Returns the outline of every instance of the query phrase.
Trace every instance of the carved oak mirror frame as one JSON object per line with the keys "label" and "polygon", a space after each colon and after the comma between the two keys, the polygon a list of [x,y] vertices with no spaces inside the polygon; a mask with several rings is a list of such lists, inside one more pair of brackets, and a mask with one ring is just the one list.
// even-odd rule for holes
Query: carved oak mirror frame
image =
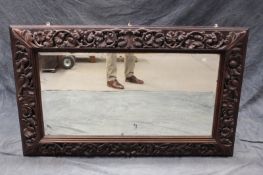
{"label": "carved oak mirror frame", "polygon": [[[10,29],[17,97],[23,149],[24,155],[31,156],[60,156],[64,155],[85,156],[229,156],[233,155],[233,150],[240,96],[248,32],[246,28],[187,27],[132,27],[110,26],[11,26]],[[119,51],[126,52],[132,51],[141,52],[165,52],[198,53],[215,53],[220,54],[220,59],[213,128],[212,137],[164,137],[158,136],[138,137],[134,136],[98,137],[86,136],[88,137],[53,137],[51,138],[44,136],[43,122],[41,104],[41,99],[39,69],[37,61],[37,53],[40,51],[67,51],[69,50],[78,51],[113,52]]]}

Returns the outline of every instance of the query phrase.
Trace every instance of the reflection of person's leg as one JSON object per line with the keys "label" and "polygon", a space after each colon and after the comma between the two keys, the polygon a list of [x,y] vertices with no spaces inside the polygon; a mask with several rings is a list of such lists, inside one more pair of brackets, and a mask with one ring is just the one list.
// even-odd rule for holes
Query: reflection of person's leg
{"label": "reflection of person's leg", "polygon": [[132,53],[126,53],[125,56],[125,72],[126,82],[129,82],[139,84],[141,84],[145,83],[143,81],[139,79],[134,76],[134,71],[136,58],[134,54]]}
{"label": "reflection of person's leg", "polygon": [[118,89],[122,89],[124,88],[123,85],[120,84],[117,80],[117,57],[116,53],[110,53],[106,54],[106,63],[107,79],[107,85],[110,87]]}
{"label": "reflection of person's leg", "polygon": [[125,56],[124,62],[125,66],[125,74],[126,78],[130,77],[134,75],[135,62],[136,58],[134,55],[135,54],[130,53],[126,53]]}
{"label": "reflection of person's leg", "polygon": [[107,77],[107,81],[115,80],[117,75],[117,66],[116,64],[117,60],[116,53],[109,53],[107,54],[106,55],[106,65]]}

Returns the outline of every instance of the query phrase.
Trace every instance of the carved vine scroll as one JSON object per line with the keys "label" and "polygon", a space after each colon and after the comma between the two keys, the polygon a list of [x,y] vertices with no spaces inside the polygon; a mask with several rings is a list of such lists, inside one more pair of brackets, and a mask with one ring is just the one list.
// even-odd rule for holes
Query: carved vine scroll
{"label": "carved vine scroll", "polygon": [[122,29],[103,29],[99,30],[89,29],[69,29],[57,30],[53,29],[37,30],[32,30],[26,29],[22,30],[18,29],[14,29],[14,32],[33,47],[38,48],[66,48],[70,47],[85,48],[156,48],[179,49],[223,49],[235,42],[238,37],[245,32],[232,32],[210,31],[194,31],[172,30],[157,30],[140,28],[132,30]]}
{"label": "carved vine scroll", "polygon": [[38,125],[36,113],[36,90],[33,75],[34,77],[32,61],[29,55],[29,50],[20,40],[15,40],[14,59],[14,67],[16,79],[17,93],[18,108],[20,112],[20,121],[22,129],[21,131],[24,142],[24,148],[31,149],[34,145],[38,143]]}
{"label": "carved vine scroll", "polygon": [[[79,28],[75,29],[69,28],[54,29],[50,28],[35,29],[23,28],[12,28],[13,59],[17,90],[17,97],[22,135],[22,139],[24,147],[24,153],[28,155],[75,155],[98,156],[158,156],[181,155],[231,155],[234,142],[236,124],[244,64],[245,51],[247,35],[247,31],[221,30],[207,30],[195,29],[191,30],[175,29],[157,29],[135,28],[116,28],[102,29]],[[164,143],[60,143],[39,143],[41,136],[40,126],[43,124],[38,119],[36,106],[37,102],[36,77],[34,73],[34,66],[33,59],[30,54],[31,48],[61,48],[106,49],[110,48],[123,49],[140,49],[144,50],[151,49],[161,49],[170,51],[185,50],[200,50],[224,51],[224,64],[222,70],[222,94],[219,94],[220,103],[218,103],[220,109],[220,113],[218,119],[217,143]]]}

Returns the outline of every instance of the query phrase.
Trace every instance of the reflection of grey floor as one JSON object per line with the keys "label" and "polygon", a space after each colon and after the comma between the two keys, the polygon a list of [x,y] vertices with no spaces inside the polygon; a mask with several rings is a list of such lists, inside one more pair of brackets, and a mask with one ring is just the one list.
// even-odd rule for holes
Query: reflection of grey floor
{"label": "reflection of grey floor", "polygon": [[49,135],[138,135],[211,135],[213,116],[214,94],[205,92],[197,92],[155,91],[128,91],[106,92],[76,91],[42,91],[42,96],[43,114],[45,129],[45,133]]}

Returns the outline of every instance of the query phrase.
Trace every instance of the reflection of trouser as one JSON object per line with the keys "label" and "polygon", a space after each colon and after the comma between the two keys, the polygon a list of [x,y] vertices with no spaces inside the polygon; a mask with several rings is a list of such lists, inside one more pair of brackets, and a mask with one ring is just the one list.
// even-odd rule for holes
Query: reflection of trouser
{"label": "reflection of trouser", "polygon": [[[110,81],[116,79],[117,73],[117,54],[115,53],[110,53],[106,54],[106,62],[107,76],[107,80]],[[134,74],[134,70],[136,57],[131,53],[126,53],[125,56],[124,60],[125,68],[125,78],[130,77]]]}

